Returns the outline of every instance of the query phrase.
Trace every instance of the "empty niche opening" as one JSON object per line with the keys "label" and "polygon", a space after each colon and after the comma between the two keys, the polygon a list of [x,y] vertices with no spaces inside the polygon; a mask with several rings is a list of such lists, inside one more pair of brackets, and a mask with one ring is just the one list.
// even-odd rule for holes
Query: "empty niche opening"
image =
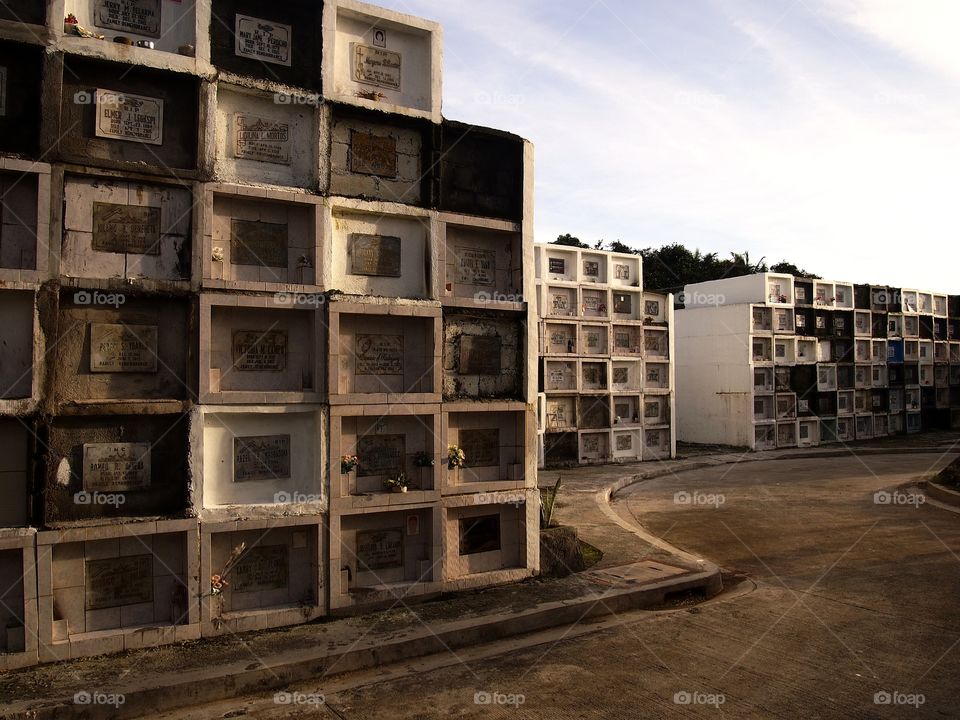
{"label": "empty niche opening", "polygon": [[462,576],[511,568],[521,567],[525,552],[526,539],[525,522],[525,505],[520,503],[454,508],[449,509],[447,528],[448,546],[452,551],[451,564],[454,576]]}
{"label": "empty niche opening", "polygon": [[11,269],[37,270],[37,257],[38,179],[37,175],[0,172],[0,196],[2,204],[0,208],[0,268]]}
{"label": "empty niche opening", "polygon": [[18,549],[0,550],[0,581],[2,588],[0,595],[0,653],[14,653],[26,651],[26,634],[24,610],[24,592],[23,581],[24,571],[22,550]]}
{"label": "empty niche opening", "polygon": [[34,316],[34,294],[30,291],[4,291],[0,296],[0,316],[4,319],[0,327],[0,345],[3,349],[3,361],[0,365],[0,399],[19,399],[31,397],[33,386]]}

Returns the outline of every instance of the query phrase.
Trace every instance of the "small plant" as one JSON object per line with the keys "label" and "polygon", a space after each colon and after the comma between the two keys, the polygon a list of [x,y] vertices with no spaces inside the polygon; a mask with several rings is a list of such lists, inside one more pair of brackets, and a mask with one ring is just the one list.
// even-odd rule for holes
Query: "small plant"
{"label": "small plant", "polygon": [[341,464],[341,474],[348,474],[357,468],[358,464],[358,457],[355,455],[343,455],[340,460]]}
{"label": "small plant", "polygon": [[548,528],[553,525],[553,516],[556,500],[562,481],[562,476],[558,476],[558,478],[552,489],[541,489],[541,527]]}
{"label": "small plant", "polygon": [[427,468],[434,467],[435,463],[434,457],[430,454],[424,451],[418,451],[414,457],[414,466],[421,468]]}
{"label": "small plant", "polygon": [[409,481],[404,472],[396,472],[398,473],[387,476],[383,482],[384,488],[393,492],[406,492],[409,485]]}
{"label": "small plant", "polygon": [[448,469],[455,469],[464,467],[466,457],[464,451],[456,445],[450,445],[448,448]]}

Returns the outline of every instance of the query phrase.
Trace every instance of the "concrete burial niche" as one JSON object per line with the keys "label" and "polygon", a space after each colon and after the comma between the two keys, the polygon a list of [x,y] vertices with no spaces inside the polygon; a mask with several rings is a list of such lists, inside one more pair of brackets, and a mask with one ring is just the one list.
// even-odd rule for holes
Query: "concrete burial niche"
{"label": "concrete burial niche", "polygon": [[[439,400],[440,349],[437,345],[440,319],[438,309],[413,307],[405,308],[410,312],[424,313],[416,315],[355,313],[345,312],[338,303],[333,306],[338,312],[331,314],[331,337],[338,338],[332,343],[331,368],[335,374],[329,383],[334,402],[388,402],[410,394],[429,394],[428,402]],[[360,306],[357,310],[368,310],[377,306]],[[402,308],[392,307],[393,312]]]}
{"label": "concrete burial niche", "polygon": [[[289,620],[277,616],[274,623],[261,619],[259,627],[287,624],[292,621],[302,622],[316,616],[322,608],[319,525],[315,519],[302,524],[250,527],[251,523],[223,523],[211,532],[204,531],[204,547],[208,548],[210,573],[201,575],[202,581],[215,575],[221,576],[226,582],[221,591],[205,601],[204,634],[217,633],[226,627],[234,631],[255,629],[255,616],[264,611],[291,611]],[[208,592],[208,587],[201,587],[202,592]]]}
{"label": "concrete burial niche", "polygon": [[445,291],[448,296],[473,300],[484,304],[502,302],[523,302],[523,262],[522,235],[517,232],[460,225],[447,222],[445,226]]}
{"label": "concrete burial niche", "polygon": [[48,359],[54,368],[54,398],[58,406],[87,404],[107,400],[184,400],[194,395],[195,381],[187,360],[193,356],[184,339],[190,332],[190,309],[187,300],[168,297],[112,293],[92,290],[66,290],[61,293],[58,321],[57,352]]}
{"label": "concrete burial niche", "polygon": [[277,95],[219,83],[217,87],[216,148],[215,172],[219,180],[260,185],[274,185],[313,188],[317,186],[319,142],[316,107],[312,105],[277,102]]}
{"label": "concrete burial niche", "polygon": [[58,660],[145,647],[181,640],[194,639],[199,635],[195,582],[197,567],[196,520],[185,519],[88,530],[52,531],[38,534],[38,560],[41,661]]}
{"label": "concrete burial niche", "polygon": [[573,354],[577,352],[578,326],[575,322],[545,322],[543,326],[543,336],[541,340],[541,354]]}
{"label": "concrete burial niche", "polygon": [[[436,476],[445,458],[439,458],[438,419],[434,414],[418,414],[381,416],[344,416],[340,419],[338,439],[340,451],[336,456],[355,455],[358,459],[358,468],[346,475],[341,475],[341,496],[385,493],[390,491],[383,485],[385,480],[402,472],[409,482],[409,492],[429,491],[437,488]],[[433,460],[433,466],[424,466],[422,459]],[[435,406],[419,406],[426,410]]]}
{"label": "concrete burial niche", "polygon": [[197,168],[199,79],[187,75],[69,55],[63,57],[61,110],[56,135],[59,153],[64,160],[80,163],[141,170],[159,167],[180,171],[191,171]]}
{"label": "concrete burial niche", "polygon": [[575,317],[578,313],[578,293],[576,287],[551,286],[544,285],[540,299],[540,316]]}
{"label": "concrete burial niche", "polygon": [[64,183],[64,234],[61,255],[61,274],[66,277],[85,278],[138,278],[165,281],[189,280],[191,272],[191,241],[192,194],[187,187],[176,185],[146,184],[141,182],[68,175]]}
{"label": "concrete burial niche", "polygon": [[204,509],[240,505],[265,505],[288,506],[292,504],[319,503],[322,498],[321,476],[319,472],[320,430],[317,413],[308,411],[297,412],[293,406],[281,412],[268,412],[255,408],[232,408],[227,412],[203,412],[202,417],[203,469],[202,492]]}
{"label": "concrete burial niche", "polygon": [[157,51],[176,53],[180,47],[187,45],[196,46],[196,7],[194,3],[184,3],[177,0],[65,0],[63,7],[64,15],[73,14],[80,25],[104,36],[109,40],[119,36],[135,41],[152,41]]}
{"label": "concrete burial niche", "polygon": [[8,670],[35,664],[38,659],[37,581],[35,559],[35,544],[36,532],[30,529],[0,531],[0,670]]}
{"label": "concrete burial niche", "polygon": [[30,282],[46,278],[49,251],[50,175],[49,166],[3,158],[0,162],[0,279]]}
{"label": "concrete burial niche", "polygon": [[250,289],[259,289],[259,283],[287,285],[315,285],[317,281],[317,204],[313,202],[296,202],[297,196],[291,193],[289,202],[252,197],[245,194],[243,188],[232,187],[213,192],[212,211],[208,218],[208,234],[204,261],[204,277],[232,284],[237,283],[249,284]]}
{"label": "concrete burial niche", "polygon": [[[331,570],[334,577],[331,587],[331,606],[336,607],[372,603],[390,598],[389,591],[399,585],[418,583],[427,584],[440,580],[437,565],[441,551],[434,530],[434,512],[432,508],[413,507],[387,512],[378,512],[341,516],[337,547],[331,546]],[[410,595],[420,594],[411,590]]]}
{"label": "concrete burial niche", "polygon": [[430,218],[425,212],[405,214],[403,208],[376,203],[362,203],[355,201],[341,201],[341,205],[332,207],[332,220],[329,225],[330,241],[327,245],[331,252],[329,285],[350,294],[411,298],[429,298],[431,294],[428,281],[428,272],[431,265],[430,232]]}
{"label": "concrete burial niche", "polygon": [[35,341],[35,295],[33,291],[23,291],[1,290],[0,295],[0,317],[4,318],[0,326],[0,344],[3,360],[0,364],[0,400],[11,400],[31,397],[33,388],[34,345]]}
{"label": "concrete burial niche", "polygon": [[527,532],[526,527],[526,503],[516,502],[511,504],[470,505],[446,508],[446,519],[444,524],[446,553],[444,569],[446,579],[451,580],[476,574],[523,567],[526,561]]}
{"label": "concrete burial niche", "polygon": [[331,126],[330,193],[335,195],[373,199],[423,206],[429,198],[428,176],[423,173],[423,159],[429,151],[429,128],[417,121],[391,115],[388,123],[384,114],[364,111],[337,104],[333,106]]}
{"label": "concrete burial niche", "polygon": [[558,465],[579,462],[579,436],[574,428],[572,431],[566,432],[549,433],[544,436],[544,446],[543,451],[545,465]]}
{"label": "concrete burial niche", "polygon": [[28,507],[30,502],[29,491],[29,431],[20,420],[10,419],[0,419],[0,447],[3,451],[0,455],[0,494],[6,499],[0,506],[0,528],[27,526],[29,519]]}
{"label": "concrete burial niche", "polygon": [[336,100],[366,107],[440,121],[442,76],[441,27],[436,23],[351,0],[329,0],[324,3],[323,34],[324,45],[323,82],[325,95]]}
{"label": "concrete burial niche", "polygon": [[545,398],[543,426],[546,433],[556,433],[576,430],[577,424],[577,396],[556,396],[550,395]]}
{"label": "concrete burial niche", "polygon": [[448,417],[447,442],[460,448],[466,457],[464,467],[448,471],[448,482],[454,485],[464,485],[477,483],[524,482],[525,449],[524,444],[526,416],[524,412],[464,412],[460,413],[450,413]]}
{"label": "concrete burial niche", "polygon": [[0,151],[27,157],[37,157],[39,148],[41,73],[43,49],[32,45],[0,41]]}
{"label": "concrete burial niche", "polygon": [[168,516],[185,512],[189,475],[187,464],[189,419],[187,415],[141,415],[102,417],[64,417],[56,419],[46,428],[47,438],[43,477],[43,521],[47,526],[73,521],[126,517]]}
{"label": "concrete burial niche", "polygon": [[497,218],[519,222],[523,214],[523,142],[521,138],[506,133],[445,121],[441,129],[440,192],[438,206],[440,210]]}
{"label": "concrete burial niche", "polygon": [[260,0],[213,0],[211,8],[210,37],[211,62],[219,69],[269,82],[311,89],[319,91],[321,87],[321,64],[323,53],[323,36],[321,28],[321,4],[310,0],[287,0],[281,3],[264,3]]}
{"label": "concrete burial niche", "polygon": [[444,399],[464,399],[509,398],[522,399],[527,365],[525,352],[526,330],[524,321],[505,313],[474,311],[444,311],[443,391]]}
{"label": "concrete burial niche", "polygon": [[288,306],[258,307],[252,298],[249,305],[209,305],[209,315],[202,318],[201,363],[207,378],[203,396],[222,401],[229,395],[242,393],[254,402],[261,401],[270,394],[275,394],[277,402],[282,402],[286,394],[294,400],[319,393],[325,369],[318,364],[318,313],[313,309],[292,309]]}

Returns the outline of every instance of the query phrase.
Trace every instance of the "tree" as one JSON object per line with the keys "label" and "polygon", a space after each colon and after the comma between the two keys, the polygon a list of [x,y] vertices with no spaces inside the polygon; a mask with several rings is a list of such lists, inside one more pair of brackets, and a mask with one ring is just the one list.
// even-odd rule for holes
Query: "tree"
{"label": "tree", "polygon": [[581,248],[586,249],[590,249],[590,246],[583,242],[578,238],[568,234],[559,235],[558,238],[550,244],[560,245]]}
{"label": "tree", "polygon": [[609,250],[618,253],[635,254],[638,252],[632,248],[618,240],[612,241],[609,245]]}
{"label": "tree", "polygon": [[821,277],[799,268],[794,264],[786,261],[782,261],[771,266],[769,271],[773,272],[793,275],[796,277],[812,279],[818,279]]}

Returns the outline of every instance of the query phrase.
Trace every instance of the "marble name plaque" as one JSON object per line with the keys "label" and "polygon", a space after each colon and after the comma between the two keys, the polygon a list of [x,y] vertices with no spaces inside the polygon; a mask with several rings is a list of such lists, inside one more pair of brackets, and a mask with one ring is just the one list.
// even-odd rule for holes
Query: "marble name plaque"
{"label": "marble name plaque", "polygon": [[403,567],[403,528],[390,528],[388,529],[358,531],[356,535],[356,545],[357,567],[358,571],[383,569]]}
{"label": "marble name plaque", "polygon": [[600,436],[596,435],[584,435],[582,439],[582,445],[584,454],[596,454],[600,452]]}
{"label": "marble name plaque", "polygon": [[101,252],[160,255],[160,236],[161,208],[155,207],[93,202],[92,244],[93,250]]}
{"label": "marble name plaque", "polygon": [[292,29],[290,25],[268,21],[249,16],[237,14],[235,20],[235,54],[240,57],[287,66],[291,66]]}
{"label": "marble name plaque", "polygon": [[154,583],[153,574],[154,557],[149,554],[99,559],[87,560],[85,566],[85,609],[89,611],[145,603],[152,603]]}
{"label": "marble name plaque", "polygon": [[232,337],[233,359],[233,368],[238,371],[249,372],[284,371],[287,366],[288,344],[288,334],[284,331],[235,330]]}
{"label": "marble name plaque", "polygon": [[288,123],[237,113],[234,117],[234,156],[238,159],[246,159],[286,165],[291,163],[290,154],[291,142],[290,127]]}
{"label": "marble name plaque", "polygon": [[614,303],[613,301],[614,308],[614,312],[620,314],[628,314],[632,313],[632,299],[630,295],[614,293]]}
{"label": "marble name plaque", "polygon": [[288,225],[281,223],[272,223],[231,219],[230,260],[231,264],[281,268],[288,268]]}
{"label": "marble name plaque", "polygon": [[350,172],[388,178],[395,178],[398,174],[398,165],[397,142],[394,137],[375,135],[371,133],[351,131],[350,150]]}
{"label": "marble name plaque", "polygon": [[465,467],[488,467],[500,465],[500,435],[498,427],[490,429],[462,429],[459,433],[459,444],[465,455]]}
{"label": "marble name plaque", "polygon": [[584,276],[589,277],[599,277],[600,273],[599,262],[595,261],[583,261],[583,272]]}
{"label": "marble name plaque", "polygon": [[233,592],[252,592],[283,589],[289,586],[289,547],[285,545],[257,545],[246,551],[229,573],[229,581]]}
{"label": "marble name plaque", "polygon": [[112,91],[97,88],[96,93],[96,113],[95,136],[103,138],[138,142],[156,145],[163,145],[162,133],[164,101],[156,98]]}
{"label": "marble name plaque", "polygon": [[399,434],[382,435],[366,435],[359,438],[357,444],[357,453],[359,462],[358,477],[367,477],[393,474],[399,471],[405,470],[405,435]]}
{"label": "marble name plaque", "polygon": [[463,335],[460,339],[459,371],[461,375],[500,375],[502,366],[501,361],[501,338],[497,336],[475,336]]}
{"label": "marble name plaque", "polygon": [[624,385],[629,383],[629,368],[623,367],[617,367],[613,369],[613,383],[619,385]]}
{"label": "marble name plaque", "polygon": [[158,343],[158,326],[138,325],[104,324],[94,323],[90,325],[90,373],[157,373]]}
{"label": "marble name plaque", "polygon": [[356,275],[388,277],[401,277],[401,238],[397,237],[366,234],[350,234],[349,242],[350,273]]}
{"label": "marble name plaque", "polygon": [[491,250],[486,250],[464,247],[456,247],[457,269],[457,283],[491,286],[495,284],[496,252]]}
{"label": "marble name plaque", "polygon": [[566,274],[566,263],[564,259],[560,258],[548,258],[548,272],[552,274]]}
{"label": "marble name plaque", "polygon": [[404,372],[404,340],[402,335],[357,334],[356,342],[355,375],[402,376]]}
{"label": "marble name plaque", "polygon": [[616,451],[631,451],[633,448],[633,436],[628,434],[619,434],[616,438]]}
{"label": "marble name plaque", "polygon": [[88,492],[117,493],[144,490],[151,486],[151,443],[97,443],[83,445],[83,463],[82,478],[84,490]]}
{"label": "marble name plaque", "polygon": [[290,478],[291,466],[290,461],[291,435],[275,435],[271,436],[235,437],[233,445],[233,482],[241,482],[286,479]]}
{"label": "marble name plaque", "polygon": [[400,53],[357,43],[354,47],[354,81],[400,92],[401,86],[401,71],[402,57]]}
{"label": "marble name plaque", "polygon": [[615,264],[615,278],[619,280],[630,280],[630,266],[623,264]]}
{"label": "marble name plaque", "polygon": [[161,38],[161,0],[95,0],[94,7],[94,23],[95,27],[124,31],[148,37]]}

